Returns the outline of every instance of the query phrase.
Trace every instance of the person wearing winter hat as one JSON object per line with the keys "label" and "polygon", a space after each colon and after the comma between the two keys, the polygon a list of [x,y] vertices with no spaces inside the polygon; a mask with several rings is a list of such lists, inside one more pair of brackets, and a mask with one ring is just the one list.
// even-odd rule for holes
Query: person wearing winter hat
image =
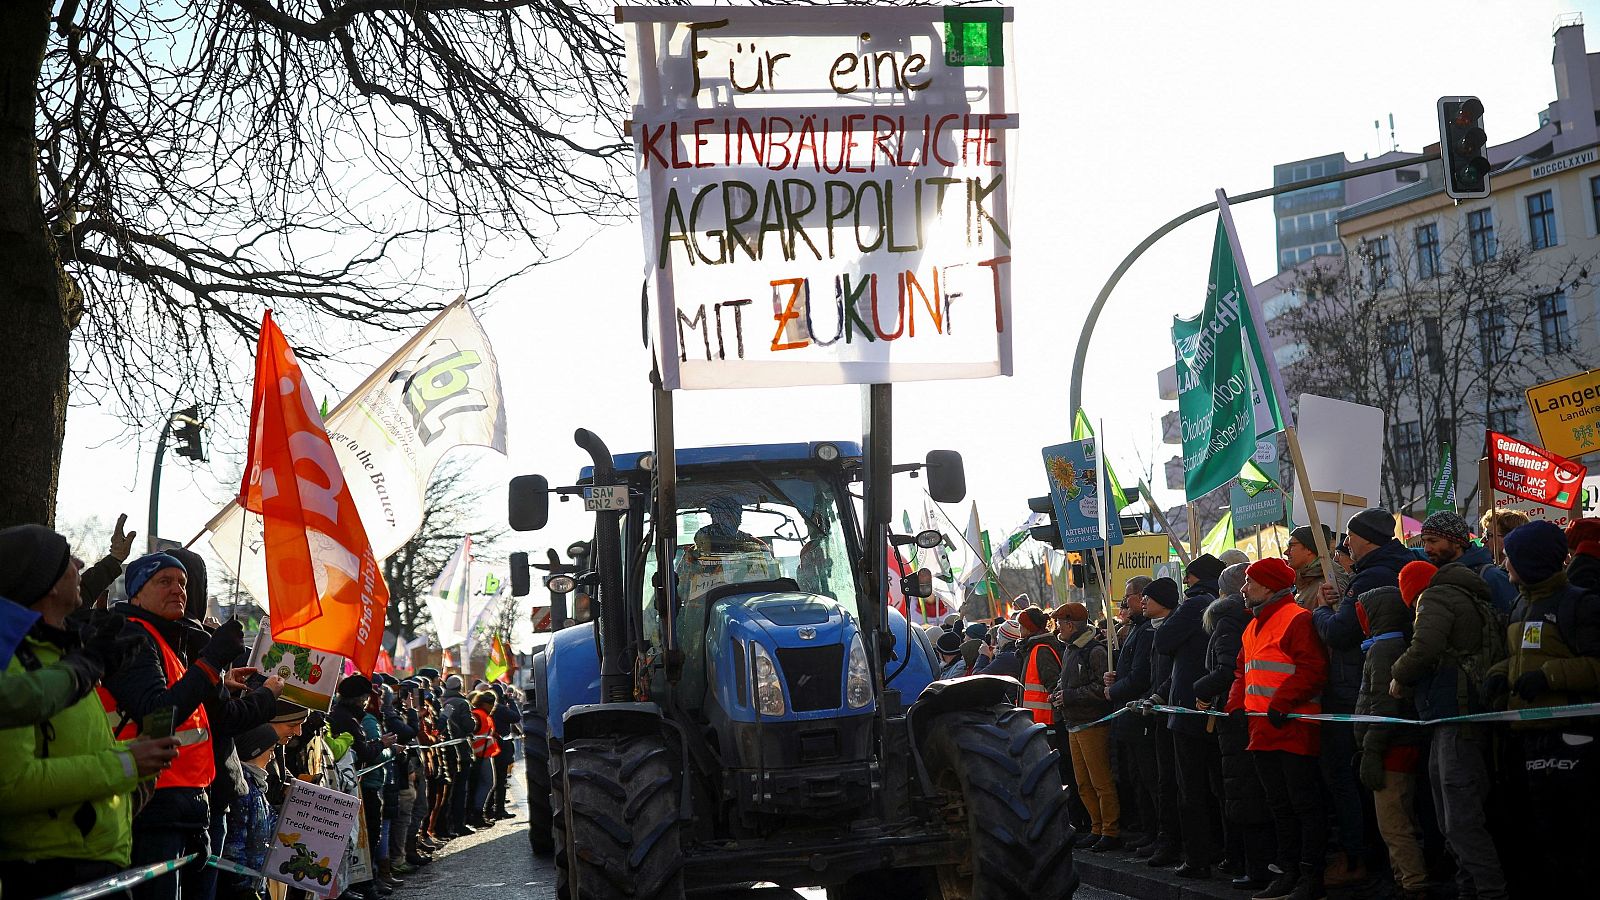
{"label": "person wearing winter hat", "polygon": [[[1159,819],[1154,789],[1157,780],[1158,764],[1150,717],[1123,715],[1113,721],[1112,732],[1119,754],[1118,778],[1125,800],[1121,825],[1126,825],[1131,813],[1136,812],[1139,832],[1132,836],[1124,835],[1125,847],[1143,859],[1154,855],[1159,838]],[[1118,639],[1117,669],[1108,671],[1103,678],[1106,698],[1114,708],[1148,697],[1152,688],[1150,659],[1153,631],[1145,613],[1144,591],[1152,580],[1147,575],[1130,578],[1121,605],[1127,631]]]}
{"label": "person wearing winter hat", "polygon": [[[1218,746],[1225,847],[1225,871],[1234,875],[1232,887],[1254,891],[1266,887],[1271,881],[1272,818],[1248,749],[1248,724],[1229,719],[1211,724]],[[1203,674],[1194,683],[1195,707],[1202,710],[1224,707],[1230,691],[1241,650],[1243,631],[1251,620],[1241,593],[1249,563],[1230,564],[1218,578],[1220,597],[1206,609],[1201,623],[1208,635]]]}
{"label": "person wearing winter hat", "polygon": [[[1509,656],[1492,667],[1484,689],[1503,707],[1511,710],[1536,709],[1591,702],[1600,694],[1600,603],[1592,593],[1570,583],[1560,564],[1567,545],[1566,536],[1551,522],[1535,521],[1512,530],[1505,538],[1506,567],[1522,593],[1505,635]],[[1513,759],[1519,757],[1524,778],[1516,797],[1520,823],[1538,823],[1541,834],[1600,834],[1600,816],[1595,805],[1600,757],[1592,729],[1575,720],[1514,722],[1510,727]],[[1528,840],[1521,850],[1534,862],[1522,873],[1529,896],[1572,897],[1591,894],[1599,871],[1592,861],[1576,858],[1557,840]]]}
{"label": "person wearing winter hat", "polygon": [[1241,650],[1225,709],[1230,716],[1247,717],[1248,745],[1273,818],[1280,874],[1265,888],[1252,896],[1258,900],[1292,897],[1299,900],[1322,898],[1327,828],[1319,754],[1319,724],[1287,718],[1289,714],[1313,714],[1322,711],[1317,698],[1324,692],[1327,675],[1326,657],[1309,613],[1293,602],[1296,571],[1283,559],[1268,558],[1249,565],[1241,592],[1253,618],[1243,632]]}
{"label": "person wearing winter hat", "polygon": [[1587,517],[1572,522],[1565,531],[1571,556],[1566,572],[1570,583],[1586,590],[1600,592],[1600,518]]}
{"label": "person wearing winter hat", "polygon": [[[1414,789],[1428,734],[1421,728],[1377,723],[1361,723],[1354,726],[1360,754],[1359,772],[1362,785],[1372,792],[1379,833],[1386,845],[1393,878],[1403,900],[1425,900],[1427,872],[1414,805]],[[1419,559],[1402,568],[1399,588],[1380,587],[1358,597],[1358,614],[1367,637],[1363,644],[1365,652],[1364,675],[1356,709],[1358,715],[1416,720],[1415,706],[1409,698],[1392,698],[1387,691],[1394,661],[1402,655],[1412,635],[1415,597],[1426,585],[1436,567]]]}
{"label": "person wearing winter hat", "polygon": [[243,622],[230,621],[209,632],[200,623],[184,616],[189,603],[188,574],[182,561],[168,553],[151,553],[130,562],[123,576],[129,599],[111,607],[128,618],[126,633],[140,644],[127,666],[101,683],[108,713],[129,724],[123,734],[129,734],[152,712],[170,707],[176,733],[182,740],[178,759],[158,780],[154,794],[135,819],[132,865],[141,866],[196,852],[196,861],[175,872],[138,884],[132,891],[136,900],[169,900],[181,893],[190,897],[205,891],[214,871],[204,865],[207,854],[220,851],[213,838],[220,839],[225,823],[213,813],[213,785],[231,801],[234,792],[247,788],[230,744],[237,732],[267,721],[284,682],[274,673],[260,687],[245,689],[246,671],[227,671],[244,657]]}
{"label": "person wearing winter hat", "polygon": [[[1395,516],[1385,509],[1369,508],[1355,514],[1348,519],[1346,543],[1354,560],[1352,575],[1341,593],[1335,585],[1324,584],[1320,589],[1319,606],[1313,610],[1313,622],[1328,652],[1328,679],[1322,702],[1325,712],[1341,714],[1352,713],[1359,691],[1364,662],[1360,644],[1365,638],[1357,614],[1359,596],[1378,587],[1398,587],[1398,571],[1416,558],[1396,536]],[[1330,888],[1362,883],[1369,879],[1365,867],[1365,815],[1360,786],[1353,724],[1328,721],[1321,729],[1322,767],[1331,797],[1339,847],[1344,853],[1328,871],[1326,882]]]}
{"label": "person wearing winter hat", "polygon": [[1483,578],[1490,588],[1491,604],[1502,617],[1510,614],[1517,592],[1504,569],[1494,563],[1487,549],[1473,543],[1467,522],[1453,511],[1440,511],[1429,516],[1423,523],[1420,534],[1424,550],[1430,561],[1441,567],[1453,562],[1467,567]]}
{"label": "person wearing winter hat", "polygon": [[122,636],[124,621],[120,615],[90,614],[86,627],[74,629],[73,647],[54,662],[36,667],[9,667],[13,654],[42,616],[37,606],[54,592],[64,578],[81,576],[74,567],[66,538],[41,525],[21,525],[0,530],[0,671],[11,669],[0,681],[0,728],[18,728],[46,722],[75,704],[91,691],[109,668],[119,669],[136,647]]}
{"label": "person wearing winter hat", "polygon": [[[1029,606],[1018,611],[1014,621],[1020,626],[1023,636],[1017,648],[1020,671],[1020,679],[1023,683],[1023,707],[1029,710],[1036,722],[1050,726],[1054,725],[1054,708],[1048,698],[1059,683],[1063,646],[1051,627],[1051,618],[1041,607]],[[1067,748],[1053,727],[1050,733],[1056,739],[1057,749],[1065,754]]]}
{"label": "person wearing winter hat", "polygon": [[[1319,604],[1319,598],[1325,578],[1312,526],[1304,525],[1292,530],[1284,547],[1284,557],[1296,571],[1296,603],[1305,609],[1314,610]],[[1348,580],[1348,575],[1340,566],[1335,566],[1336,588],[1341,595]],[[1333,530],[1324,524],[1321,528],[1326,545],[1331,552],[1337,544]]]}
{"label": "person wearing winter hat", "polygon": [[1223,563],[1225,567],[1241,564],[1247,565],[1251,561],[1248,554],[1243,550],[1236,548],[1229,548],[1218,555],[1218,559]]}
{"label": "person wearing winter hat", "polygon": [[[279,736],[270,724],[263,724],[243,732],[233,740],[241,762],[247,789],[230,804],[226,814],[226,836],[218,853],[222,858],[258,873],[265,867],[265,859],[275,832],[276,814],[268,798],[269,778],[267,770]],[[219,873],[219,896],[231,898],[260,897],[266,894],[265,878],[229,872]]]}
{"label": "person wearing winter hat", "polygon": [[[1172,743],[1178,793],[1184,863],[1175,872],[1179,877],[1207,880],[1220,849],[1217,840],[1223,833],[1222,798],[1213,787],[1221,784],[1221,763],[1218,745],[1204,718],[1172,713],[1165,724]],[[1197,699],[1193,683],[1206,672],[1205,660],[1208,638],[1204,628],[1204,613],[1217,598],[1219,578],[1225,568],[1220,559],[1208,554],[1193,560],[1187,570],[1183,600],[1156,630],[1153,646],[1162,683],[1155,691],[1174,707],[1193,708]]]}
{"label": "person wearing winter hat", "polygon": [[[52,697],[50,713],[34,727],[0,728],[0,813],[6,820],[0,831],[0,865],[7,899],[44,897],[111,874],[129,866],[132,846],[131,795],[140,782],[165,770],[177,756],[177,740],[170,738],[119,743],[114,738],[99,699],[78,692],[69,704]],[[66,539],[42,526],[22,526],[0,532],[0,545],[11,553],[0,557],[0,581],[11,595],[24,598],[34,617],[5,666],[0,687],[22,679],[28,671],[63,673],[57,664],[77,647],[80,635],[67,621],[81,604],[79,572],[67,559]]]}
{"label": "person wearing winter hat", "polygon": [[961,618],[959,614],[955,613],[950,613],[945,616],[942,626],[945,631],[955,631],[961,627]]}
{"label": "person wearing winter hat", "polygon": [[939,679],[957,678],[967,674],[967,668],[962,656],[963,638],[952,629],[941,634],[935,644],[935,649],[940,658],[941,665]]}
{"label": "person wearing winter hat", "polygon": [[[1434,720],[1487,710],[1483,700],[1489,668],[1502,654],[1501,623],[1492,605],[1492,594],[1487,581],[1457,558],[1439,567],[1415,598],[1412,642],[1391,665],[1390,697],[1413,700],[1420,720]],[[1451,723],[1429,728],[1428,763],[1434,806],[1447,844],[1458,864],[1457,881],[1464,896],[1504,898],[1508,889],[1495,845],[1485,824],[1485,806],[1492,784],[1487,760],[1489,736],[1483,725]],[[1416,589],[1418,561],[1403,567],[1402,599]],[[1559,541],[1562,561],[1566,555],[1564,535]]]}
{"label": "person wearing winter hat", "polygon": [[[1146,864],[1153,868],[1171,867],[1183,861],[1183,839],[1185,835],[1181,813],[1181,799],[1178,785],[1177,758],[1172,735],[1166,717],[1157,717],[1149,724],[1155,747],[1156,777],[1154,787],[1157,826],[1154,850]],[[1180,589],[1174,579],[1163,577],[1152,580],[1144,589],[1144,609],[1152,630],[1150,655],[1151,687],[1147,699],[1158,705],[1164,705],[1171,689],[1172,657],[1155,651],[1162,630],[1181,601]]]}
{"label": "person wearing winter hat", "polygon": [[982,670],[983,674],[1009,677],[1021,680],[1022,672],[1018,650],[1025,637],[1023,626],[1014,618],[1004,620],[991,632],[995,639],[995,650]]}
{"label": "person wearing winter hat", "polygon": [[[1104,695],[1104,676],[1108,668],[1107,649],[1097,630],[1090,624],[1088,611],[1083,603],[1064,603],[1051,612],[1064,648],[1061,674],[1052,696],[1060,724],[1068,728],[1087,725],[1109,714],[1111,707]],[[1122,848],[1120,800],[1111,759],[1111,725],[1103,724],[1066,734],[1066,744],[1077,792],[1089,817],[1090,827],[1073,839],[1073,847],[1101,852]]]}

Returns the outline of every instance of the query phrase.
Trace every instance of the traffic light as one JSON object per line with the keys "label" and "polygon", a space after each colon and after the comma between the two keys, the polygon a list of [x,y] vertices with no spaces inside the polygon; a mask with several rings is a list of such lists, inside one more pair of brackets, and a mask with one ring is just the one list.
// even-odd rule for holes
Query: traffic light
{"label": "traffic light", "polygon": [[1052,498],[1047,495],[1028,499],[1028,506],[1031,512],[1045,515],[1047,519],[1046,524],[1030,527],[1030,536],[1035,540],[1045,544],[1057,550],[1061,549],[1062,544],[1059,530],[1055,522],[1055,511]]}
{"label": "traffic light", "polygon": [[199,406],[191,406],[176,413],[173,417],[175,422],[174,435],[178,442],[175,452],[179,455],[201,462],[206,462]]}
{"label": "traffic light", "polygon": [[1486,155],[1487,140],[1482,121],[1484,109],[1480,99],[1472,96],[1441,97],[1437,102],[1440,130],[1440,149],[1445,178],[1445,193],[1456,200],[1487,197],[1490,193],[1489,182],[1490,164]]}

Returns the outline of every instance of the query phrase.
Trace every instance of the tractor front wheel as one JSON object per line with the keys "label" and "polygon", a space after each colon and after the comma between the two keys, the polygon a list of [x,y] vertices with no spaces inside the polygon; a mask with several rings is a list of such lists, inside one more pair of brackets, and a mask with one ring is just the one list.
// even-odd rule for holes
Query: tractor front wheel
{"label": "tractor front wheel", "polygon": [[683,856],[680,841],[678,788],[668,747],[660,734],[581,739],[567,746],[563,753],[568,834],[566,867],[569,891],[587,900],[680,900],[684,897]]}
{"label": "tractor front wheel", "polygon": [[554,848],[550,754],[546,733],[547,721],[540,715],[531,715],[524,718],[525,760],[529,815],[529,839],[531,850],[538,855],[550,854]]}

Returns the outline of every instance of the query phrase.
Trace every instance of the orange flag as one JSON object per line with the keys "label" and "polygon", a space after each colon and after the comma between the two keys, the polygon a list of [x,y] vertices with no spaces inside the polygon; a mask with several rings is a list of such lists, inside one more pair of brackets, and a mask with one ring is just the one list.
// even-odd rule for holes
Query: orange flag
{"label": "orange flag", "polygon": [[262,515],[273,636],[276,640],[347,656],[363,674],[372,675],[382,639],[388,592],[318,410],[289,345],[267,311],[263,320],[258,349],[245,479],[237,499],[243,508]]}

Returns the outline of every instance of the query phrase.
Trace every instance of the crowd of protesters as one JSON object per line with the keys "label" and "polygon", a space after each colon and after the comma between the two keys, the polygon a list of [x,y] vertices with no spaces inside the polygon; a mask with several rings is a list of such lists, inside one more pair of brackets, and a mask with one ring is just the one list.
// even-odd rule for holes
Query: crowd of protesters
{"label": "crowd of protesters", "polygon": [[[1463,517],[1447,511],[1428,516],[1411,547],[1396,537],[1396,519],[1386,510],[1366,509],[1349,518],[1342,535],[1295,528],[1283,556],[1250,562],[1241,551],[1190,560],[1183,579],[1134,577],[1117,603],[1112,643],[1080,603],[1024,610],[1002,621],[967,624],[952,616],[932,634],[944,677],[1007,674],[1022,682],[1022,703],[1051,728],[1073,796],[1074,847],[1096,853],[1125,852],[1186,879],[1226,878],[1255,900],[1318,900],[1330,886],[1415,899],[1445,891],[1452,877],[1462,900],[1588,896],[1595,888],[1600,862],[1572,842],[1600,832],[1600,716],[1553,716],[1552,709],[1600,702],[1600,519],[1581,519],[1566,529],[1507,510],[1492,510],[1481,519],[1481,543]],[[1500,712],[1492,722],[1458,718]],[[1318,543],[1334,551],[1325,568]]]}
{"label": "crowd of protesters", "polygon": [[[269,892],[262,868],[276,832],[276,819],[296,779],[360,795],[371,878],[344,888],[349,900],[386,898],[449,841],[509,817],[505,789],[520,723],[522,697],[508,684],[473,682],[424,667],[410,677],[349,675],[339,680],[332,709],[325,713],[284,700],[282,678],[249,667],[243,624],[206,618],[207,578],[203,558],[184,549],[153,553],[127,563],[133,540],[119,521],[109,554],[91,567],[73,555],[65,537],[43,526],[27,525],[0,530],[0,809],[0,890],[8,900],[44,897],[133,868],[191,857],[189,863],[132,886],[134,900],[259,900]],[[127,601],[108,603],[111,586],[122,577]],[[310,894],[289,888],[287,900],[308,900]]]}

